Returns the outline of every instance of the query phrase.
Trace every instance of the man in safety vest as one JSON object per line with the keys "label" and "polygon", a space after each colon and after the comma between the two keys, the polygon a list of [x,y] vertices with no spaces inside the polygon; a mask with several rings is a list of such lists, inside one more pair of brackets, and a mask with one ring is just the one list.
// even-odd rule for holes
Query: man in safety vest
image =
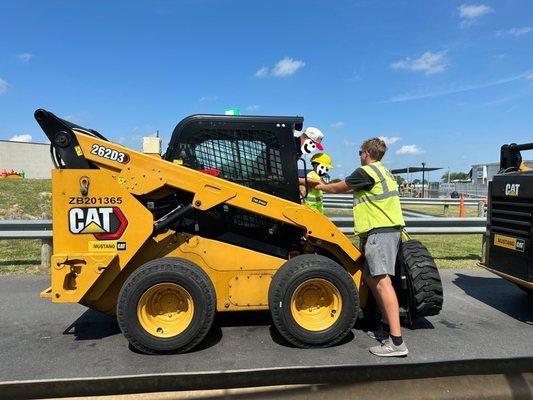
{"label": "man in safety vest", "polygon": [[[319,153],[314,155],[311,159],[311,163],[313,168],[307,175],[308,180],[317,181],[324,184],[323,178],[333,166],[330,158],[327,154],[323,153]],[[307,194],[305,200],[305,204],[313,208],[322,213],[323,213],[323,192],[315,188],[311,188]]]}
{"label": "man in safety vest", "polygon": [[354,193],[354,224],[355,234],[362,238],[362,245],[365,258],[364,271],[364,280],[370,288],[380,309],[382,317],[381,328],[373,332],[368,332],[370,336],[382,342],[380,346],[370,347],[370,352],[378,356],[388,357],[395,356],[405,356],[409,353],[401,335],[398,300],[390,277],[395,275],[396,259],[400,244],[402,227],[405,225],[402,214],[396,180],[380,161],[387,150],[386,144],[380,138],[373,138],[363,142],[359,152],[361,167],[357,169],[343,181],[327,185],[319,184],[314,188],[329,193]]}

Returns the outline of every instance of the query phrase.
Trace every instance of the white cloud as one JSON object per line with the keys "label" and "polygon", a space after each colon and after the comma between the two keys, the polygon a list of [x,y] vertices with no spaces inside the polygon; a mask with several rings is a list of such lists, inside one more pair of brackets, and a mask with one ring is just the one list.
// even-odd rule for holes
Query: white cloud
{"label": "white cloud", "polygon": [[526,76],[526,79],[529,80],[533,80],[533,72],[529,72]]}
{"label": "white cloud", "polygon": [[214,96],[210,95],[211,96],[204,96],[200,97],[198,101],[201,102],[212,102],[218,100],[218,96]]}
{"label": "white cloud", "polygon": [[68,121],[71,122],[76,123],[74,122],[78,121],[78,116],[76,115],[70,114],[63,117],[63,118]]}
{"label": "white cloud", "polygon": [[341,168],[344,166],[341,164],[336,164],[335,167],[337,168]]}
{"label": "white cloud", "polygon": [[497,86],[515,81],[526,78],[530,80],[529,76],[533,75],[533,71],[528,71],[523,73],[494,81],[481,84],[465,85],[457,87],[434,92],[409,94],[395,96],[389,99],[388,102],[400,102],[417,100],[429,98],[440,97],[464,92],[477,90]]}
{"label": "white cloud", "polygon": [[392,145],[401,140],[401,137],[395,136],[388,137],[386,136],[380,136],[379,139],[383,140],[387,146],[388,146]]}
{"label": "white cloud", "polygon": [[494,11],[491,7],[481,4],[476,5],[472,4],[463,4],[458,7],[459,15],[461,19],[461,28],[466,28],[471,26],[477,23],[478,19],[484,15],[494,12]]}
{"label": "white cloud", "polygon": [[339,129],[344,128],[346,124],[344,122],[340,121],[333,123],[329,126],[334,129]]}
{"label": "white cloud", "polygon": [[4,93],[7,90],[8,84],[6,81],[0,78],[0,94]]}
{"label": "white cloud", "polygon": [[414,144],[409,144],[411,145],[405,145],[403,146],[395,152],[395,154],[400,155],[417,155],[425,153],[418,145]]}
{"label": "white cloud", "polygon": [[262,67],[256,71],[255,76],[255,77],[262,78],[267,76],[269,72],[269,68],[265,66]]}
{"label": "white cloud", "polygon": [[258,78],[264,78],[270,75],[276,77],[287,77],[292,75],[305,66],[305,62],[298,60],[293,59],[289,57],[285,57],[279,61],[271,68],[263,66],[256,71],[254,75]]}
{"label": "white cloud", "polygon": [[247,106],[246,109],[248,111],[256,111],[260,109],[260,106],[255,104],[253,105]]}
{"label": "white cloud", "polygon": [[17,57],[22,63],[26,63],[30,61],[34,56],[33,54],[27,53],[20,53],[22,54],[18,54]]}
{"label": "white cloud", "polygon": [[344,147],[351,148],[355,147],[357,143],[349,141],[345,139],[343,139],[342,143]]}
{"label": "white cloud", "polygon": [[496,35],[502,37],[508,36],[519,37],[524,35],[532,31],[533,31],[533,28],[529,27],[523,27],[517,28],[519,27],[515,27],[507,30],[500,30],[496,32]]}
{"label": "white cloud", "polygon": [[287,57],[277,62],[272,71],[273,76],[281,77],[285,77],[293,75],[296,71],[305,66],[305,62]]}
{"label": "white cloud", "polygon": [[398,61],[391,64],[391,68],[396,69],[407,69],[413,71],[419,71],[423,72],[427,75],[443,72],[446,68],[448,64],[445,56],[447,51],[443,51],[434,53],[427,51],[419,57],[415,59],[407,58],[403,60]]}
{"label": "white cloud", "polygon": [[12,137],[9,139],[10,141],[23,142],[31,142],[32,138],[32,136],[28,134],[23,134],[19,135],[16,135]]}

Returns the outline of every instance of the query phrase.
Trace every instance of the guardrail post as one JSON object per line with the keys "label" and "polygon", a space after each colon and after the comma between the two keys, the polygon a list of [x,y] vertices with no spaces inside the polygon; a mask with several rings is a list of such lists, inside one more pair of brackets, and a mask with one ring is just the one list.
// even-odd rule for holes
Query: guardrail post
{"label": "guardrail post", "polygon": [[51,237],[46,239],[42,239],[41,244],[41,266],[44,268],[50,268],[51,263],[52,245],[52,241]]}
{"label": "guardrail post", "polygon": [[446,218],[449,214],[449,204],[444,204],[444,216],[446,216]]}
{"label": "guardrail post", "polygon": [[478,204],[478,217],[482,217],[485,216],[485,205],[484,201],[480,201]]}

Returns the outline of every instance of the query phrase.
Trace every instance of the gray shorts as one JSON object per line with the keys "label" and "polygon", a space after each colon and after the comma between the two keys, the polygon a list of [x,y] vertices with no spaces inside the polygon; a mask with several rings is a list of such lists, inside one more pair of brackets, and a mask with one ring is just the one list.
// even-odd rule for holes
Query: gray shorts
{"label": "gray shorts", "polygon": [[395,275],[395,266],[400,243],[401,233],[400,231],[394,232],[373,233],[369,234],[367,238],[363,240],[363,244],[365,260],[364,265],[364,272],[374,277],[380,275]]}

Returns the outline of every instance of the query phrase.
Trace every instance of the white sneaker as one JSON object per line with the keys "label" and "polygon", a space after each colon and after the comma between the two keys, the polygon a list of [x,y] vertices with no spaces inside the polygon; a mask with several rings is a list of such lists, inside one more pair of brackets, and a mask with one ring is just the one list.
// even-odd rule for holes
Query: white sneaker
{"label": "white sneaker", "polygon": [[391,338],[383,341],[383,343],[379,346],[370,347],[369,351],[373,354],[377,356],[384,357],[402,357],[408,355],[408,350],[406,346],[405,342],[403,342],[398,346],[394,345]]}

